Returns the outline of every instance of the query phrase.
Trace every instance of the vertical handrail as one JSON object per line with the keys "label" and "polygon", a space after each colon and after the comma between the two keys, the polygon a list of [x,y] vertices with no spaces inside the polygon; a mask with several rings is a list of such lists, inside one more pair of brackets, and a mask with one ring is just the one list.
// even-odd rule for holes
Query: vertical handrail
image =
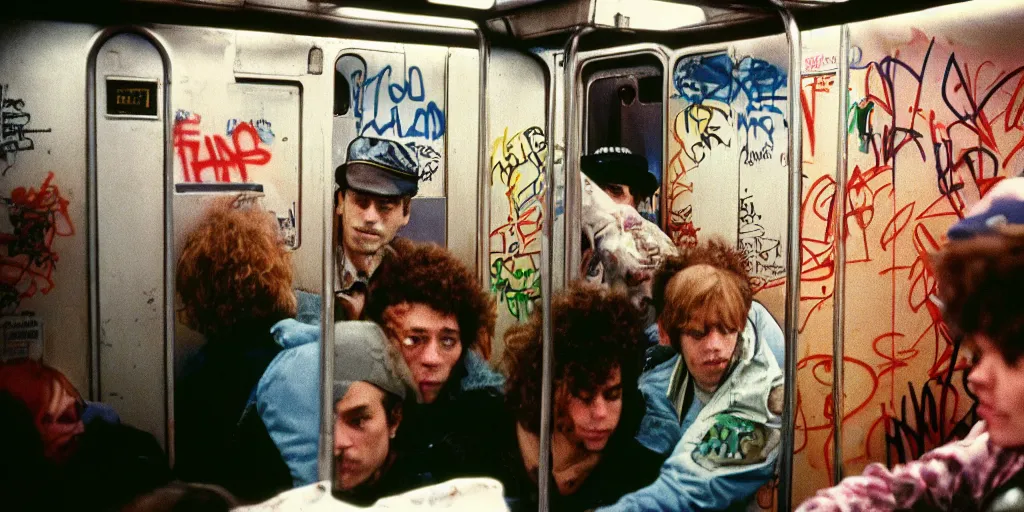
{"label": "vertical handrail", "polygon": [[835,173],[835,189],[833,202],[835,210],[835,246],[833,304],[833,381],[832,385],[833,407],[833,484],[843,479],[842,421],[845,408],[844,383],[845,322],[846,204],[848,150],[847,131],[849,115],[849,26],[845,24],[840,27],[840,42],[838,78],[838,88],[840,93],[837,140],[837,161]]}
{"label": "vertical handrail", "polygon": [[789,164],[788,207],[788,229],[786,247],[787,257],[785,299],[785,343],[784,404],[782,430],[782,445],[779,488],[779,510],[792,510],[792,473],[794,456],[796,389],[796,357],[798,348],[801,258],[801,233],[802,171],[802,117],[800,97],[801,77],[801,34],[795,19],[782,0],[772,0],[784,24],[789,48],[788,92]]}
{"label": "vertical handrail", "polygon": [[491,185],[490,164],[488,156],[489,130],[489,121],[486,88],[490,54],[490,45],[483,30],[476,30],[479,38],[479,69],[478,156],[478,172],[477,207],[478,211],[477,228],[477,258],[477,268],[481,286],[488,290],[491,286],[490,279],[490,214],[491,204],[490,199]]}
{"label": "vertical handrail", "polygon": [[546,128],[548,136],[546,167],[544,175],[544,204],[543,227],[544,232],[541,249],[541,269],[542,335],[543,339],[542,362],[541,410],[539,440],[538,495],[538,512],[549,512],[550,443],[553,401],[552,396],[554,359],[553,346],[553,331],[551,305],[554,261],[553,253],[554,237],[555,201],[554,173],[555,143],[554,131],[556,111],[557,54],[553,53],[548,75]]}
{"label": "vertical handrail", "polygon": [[[321,318],[320,383],[320,421],[317,469],[320,481],[327,480],[333,481],[333,389],[330,383],[333,378],[334,354],[334,299],[335,252],[336,220],[334,204],[334,172],[324,172],[322,180],[324,208],[322,218],[323,241],[322,248]],[[336,61],[331,66],[336,66]]]}
{"label": "vertical handrail", "polygon": [[578,147],[578,128],[580,124],[577,120],[577,95],[578,81],[576,75],[578,62],[577,58],[579,42],[582,37],[596,29],[588,26],[575,31],[566,44],[563,57],[564,77],[563,87],[565,114],[565,150],[563,156],[563,172],[565,189],[564,254],[564,282],[567,283],[578,277],[581,258],[581,234],[582,226],[580,216],[582,195],[579,160],[576,154]]}

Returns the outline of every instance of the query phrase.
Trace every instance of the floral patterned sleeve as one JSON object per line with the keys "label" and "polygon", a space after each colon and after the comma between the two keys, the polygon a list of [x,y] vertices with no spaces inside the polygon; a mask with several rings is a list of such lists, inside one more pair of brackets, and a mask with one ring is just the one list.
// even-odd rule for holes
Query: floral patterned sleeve
{"label": "floral patterned sleeve", "polygon": [[991,442],[983,421],[979,422],[963,440],[946,444],[927,453],[919,459],[889,470],[879,463],[868,466],[862,475],[845,478],[839,485],[819,492],[800,506],[797,512],[840,511],[844,512],[901,510],[924,504],[943,510],[977,510],[986,496],[1024,467],[1024,451],[1000,449]]}

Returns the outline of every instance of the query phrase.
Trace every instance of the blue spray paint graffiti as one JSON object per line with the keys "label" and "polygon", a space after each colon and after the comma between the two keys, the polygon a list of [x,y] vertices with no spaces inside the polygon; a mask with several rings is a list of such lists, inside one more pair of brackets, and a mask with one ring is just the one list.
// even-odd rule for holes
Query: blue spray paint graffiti
{"label": "blue spray paint graffiti", "polygon": [[[250,119],[248,122],[255,128],[261,141],[265,144],[270,144],[275,140],[275,135],[272,130],[272,123],[262,118],[254,121]],[[226,124],[226,134],[230,136],[241,121],[240,119],[235,118],[233,119],[229,119]]]}
{"label": "blue spray paint graffiti", "polygon": [[726,53],[713,55],[701,55],[682,58],[677,61],[673,75],[673,81],[676,92],[673,96],[695,105],[702,104],[708,101],[717,101],[734,107],[741,107],[737,113],[737,129],[749,138],[763,138],[769,146],[774,146],[775,116],[785,117],[782,107],[787,99],[786,92],[788,81],[786,73],[778,67],[766,61],[750,57],[745,57],[736,62]]}
{"label": "blue spray paint graffiti", "polygon": [[[444,111],[432,100],[427,100],[421,70],[416,66],[410,66],[406,77],[402,77],[400,83],[392,83],[393,68],[389,64],[373,75],[364,78],[362,69],[351,73],[351,82],[359,85],[352,90],[355,117],[359,133],[380,136],[390,133],[401,138],[421,138],[432,141],[440,139],[445,133],[446,121]],[[403,122],[398,107],[405,103],[416,105],[411,122]]]}

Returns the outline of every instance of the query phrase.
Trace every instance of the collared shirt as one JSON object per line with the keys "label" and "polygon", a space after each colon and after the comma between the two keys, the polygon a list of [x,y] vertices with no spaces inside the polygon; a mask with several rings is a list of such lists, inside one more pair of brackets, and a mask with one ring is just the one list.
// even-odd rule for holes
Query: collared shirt
{"label": "collared shirt", "polygon": [[362,291],[365,291],[372,273],[368,274],[355,268],[354,263],[347,256],[344,252],[343,247],[339,245],[336,251],[336,272],[334,284],[335,293],[349,293],[355,288],[357,283],[361,284]]}
{"label": "collared shirt", "polygon": [[336,251],[336,270],[334,282],[334,287],[336,299],[335,304],[335,320],[354,320],[360,318],[365,302],[370,280],[383,259],[388,256],[394,254],[394,249],[389,245],[382,246],[379,260],[372,271],[368,273],[357,269],[352,261],[344,252],[343,246],[339,245]]}

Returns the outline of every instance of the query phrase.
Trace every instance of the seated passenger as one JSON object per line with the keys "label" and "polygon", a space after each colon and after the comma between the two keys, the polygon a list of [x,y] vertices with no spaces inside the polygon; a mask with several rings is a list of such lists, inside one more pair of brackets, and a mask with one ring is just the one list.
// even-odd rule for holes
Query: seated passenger
{"label": "seated passenger", "polygon": [[0,510],[21,512],[46,509],[46,488],[52,484],[54,476],[51,471],[51,466],[44,455],[43,441],[32,414],[27,405],[6,391],[0,391],[0,438]]}
{"label": "seated passenger", "polygon": [[44,461],[35,460],[35,468],[25,467],[26,472],[36,470],[45,481],[41,490],[48,491],[33,504],[32,510],[80,509],[117,510],[137,496],[167,483],[170,478],[166,457],[152,435],[119,423],[109,423],[99,416],[86,424],[82,419],[86,404],[68,379],[57,370],[32,360],[0,364],[0,393],[8,394],[25,406],[39,435],[22,441],[28,445],[40,442]]}
{"label": "seated passenger", "polygon": [[1024,178],[1003,179],[948,232],[949,244],[935,257],[938,299],[946,322],[969,345],[974,361],[967,380],[968,389],[976,396],[979,421],[965,438],[928,451],[920,459],[888,469],[879,463],[870,464],[861,475],[848,477],[832,488],[822,490],[799,507],[799,512],[854,510],[891,511],[897,510],[988,511],[1024,509],[1024,414],[1024,302],[1020,302],[1020,292],[1024,287]]}
{"label": "seated passenger", "polygon": [[[655,279],[660,343],[680,356],[647,364],[655,367],[640,378],[651,408],[638,439],[656,452],[672,451],[654,483],[600,510],[723,510],[749,503],[758,488],[773,477],[779,449],[782,405],[781,330],[759,304],[754,304],[742,254],[720,239],[704,243],[666,261]],[[651,352],[663,352],[662,347],[654,347]],[[780,349],[776,355],[773,345]]]}
{"label": "seated passenger", "polygon": [[[584,282],[578,282],[552,299],[552,321],[554,328],[554,366],[553,370],[554,410],[551,443],[552,474],[539,476],[550,480],[550,511],[580,511],[614,503],[622,496],[654,481],[664,457],[646,449],[634,439],[644,411],[643,399],[636,386],[643,350],[641,341],[642,327],[638,313],[623,293]],[[490,473],[504,483],[508,504],[514,512],[537,510],[543,336],[540,312],[538,308],[527,323],[512,327],[505,335],[504,369],[508,374],[507,407],[512,416],[502,428],[496,431],[497,439],[489,454],[493,459]]]}
{"label": "seated passenger", "polygon": [[412,383],[408,370],[396,347],[390,344],[378,325],[369,322],[346,322],[337,324],[335,340],[333,390],[334,409],[333,450],[334,459],[333,496],[346,502],[358,505],[369,505],[381,498],[405,489],[406,484],[398,480],[404,475],[391,471],[398,457],[392,445],[403,416],[403,402]]}
{"label": "seated passenger", "polygon": [[[375,278],[365,310],[369,319],[383,323],[391,343],[401,348],[416,380],[417,394],[424,396],[423,404],[407,397],[402,428],[395,442],[406,460],[408,489],[464,475],[467,466],[458,460],[483,453],[475,447],[489,431],[484,422],[496,418],[494,411],[501,411],[503,379],[473,348],[493,332],[495,311],[490,297],[479,287],[471,271],[444,249],[431,244],[419,245],[406,242],[400,250],[400,258],[387,258]],[[286,348],[269,366],[255,389],[252,401],[242,421],[244,455],[251,462],[240,465],[253,473],[229,489],[242,499],[261,500],[287,487],[307,485],[317,481],[317,451],[319,440],[320,327],[286,320],[273,327],[276,339]]]}
{"label": "seated passenger", "polygon": [[[343,322],[336,325],[333,386],[334,411],[333,446],[333,479],[287,491],[268,501],[243,510],[303,510],[307,507],[340,510],[355,510],[341,503],[362,507],[371,505],[408,487],[407,472],[401,468],[404,459],[396,450],[393,440],[403,420],[404,400],[411,390],[413,380],[397,346],[388,340],[379,326],[370,322]],[[497,483],[480,479],[454,482],[387,499],[393,506],[380,508],[408,510],[439,501],[447,501],[454,505],[476,497],[475,503],[486,506],[500,500]],[[467,492],[466,499],[454,499],[453,490]],[[465,510],[496,510],[491,507]]]}
{"label": "seated passenger", "polygon": [[181,305],[180,315],[183,323],[206,337],[206,343],[186,364],[176,385],[175,402],[176,474],[183,479],[224,485],[230,476],[227,448],[253,388],[267,366],[280,350],[271,335],[271,326],[283,319],[296,316],[297,300],[292,288],[293,274],[290,256],[273,215],[255,206],[240,206],[235,198],[221,198],[213,203],[197,226],[187,237],[177,265],[176,289]]}

